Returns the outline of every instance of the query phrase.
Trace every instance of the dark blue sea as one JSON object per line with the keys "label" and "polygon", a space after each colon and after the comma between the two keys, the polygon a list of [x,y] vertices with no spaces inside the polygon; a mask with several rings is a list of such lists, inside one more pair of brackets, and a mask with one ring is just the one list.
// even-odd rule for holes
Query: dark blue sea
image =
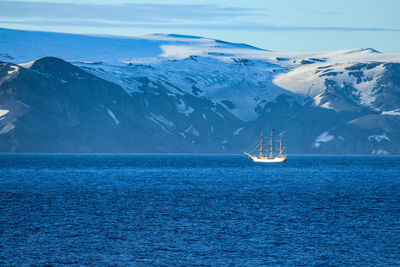
{"label": "dark blue sea", "polygon": [[101,266],[220,266],[228,265],[245,266],[275,265],[280,266],[339,266],[343,265],[374,266],[400,266],[400,156],[290,156],[287,164],[255,164],[244,156],[182,155],[23,155],[0,155],[0,266],[51,266],[74,265]]}

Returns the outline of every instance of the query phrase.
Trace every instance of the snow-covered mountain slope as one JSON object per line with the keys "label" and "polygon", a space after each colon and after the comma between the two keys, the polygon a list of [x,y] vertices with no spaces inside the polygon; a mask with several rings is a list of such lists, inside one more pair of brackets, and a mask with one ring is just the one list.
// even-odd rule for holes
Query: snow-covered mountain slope
{"label": "snow-covered mountain slope", "polygon": [[328,62],[306,65],[295,68],[274,78],[274,83],[280,87],[309,97],[313,99],[316,106],[338,110],[342,110],[341,104],[332,102],[327,93],[327,88],[337,87],[340,91],[347,90],[347,98],[359,105],[365,106],[378,111],[384,111],[396,108],[389,106],[384,107],[377,103],[377,97],[381,95],[381,90],[384,76],[389,74],[392,63],[382,61],[387,58],[381,58],[381,61],[369,61],[369,60],[341,63],[332,63]]}
{"label": "snow-covered mountain slope", "polygon": [[69,34],[44,32],[12,30],[8,29],[0,28],[1,44],[1,57],[12,59],[19,63],[26,62],[40,57],[49,56],[62,57],[67,60],[89,62],[101,62],[113,65],[125,65],[130,62],[142,63],[164,58],[165,59],[184,59],[193,55],[215,57],[228,57],[232,56],[246,57],[251,56],[252,58],[261,57],[265,51],[245,44],[230,43],[222,41],[193,36],[157,34],[134,37],[102,36]]}
{"label": "snow-covered mountain slope", "polygon": [[[273,74],[279,66],[265,59],[268,52],[248,45],[231,43],[199,37],[157,34],[133,38],[119,37],[89,36],[39,32],[29,32],[0,29],[0,59],[15,62],[20,64],[31,61],[44,56],[53,56],[65,59],[74,64],[82,67],[92,73],[110,81],[118,83],[130,93],[139,91],[145,77],[150,85],[163,84],[173,93],[177,92],[177,88],[183,92],[206,97],[220,103],[227,103],[234,114],[244,120],[255,119],[257,115],[254,109],[263,102],[272,100],[283,91],[272,84]],[[266,85],[269,89],[265,90]]]}
{"label": "snow-covered mountain slope", "polygon": [[257,107],[262,106],[266,102],[272,101],[279,95],[286,92],[272,83],[273,78],[277,67],[273,64],[261,61],[243,60],[234,58],[229,61],[222,61],[213,57],[191,56],[182,60],[173,60],[167,59],[145,64],[130,64],[123,66],[100,64],[74,63],[78,66],[104,79],[115,82],[123,87],[128,93],[141,92],[144,87],[155,88],[162,86],[172,94],[181,95],[186,94],[190,94],[197,97],[204,97],[222,105],[229,109],[232,114],[245,121],[253,120],[257,118]]}
{"label": "snow-covered mountain slope", "polygon": [[[310,53],[282,53],[263,50],[251,46],[192,36],[170,35],[159,34],[136,37],[120,37],[77,35],[56,33],[21,31],[0,29],[1,42],[0,47],[0,60],[10,59],[17,63],[24,63],[46,56],[53,56],[65,59],[94,73],[108,80],[117,82],[130,92],[137,90],[141,83],[137,81],[143,75],[152,80],[162,78],[163,81],[190,93],[194,87],[198,88],[204,96],[217,101],[227,100],[235,104],[234,114],[246,120],[256,119],[254,109],[262,102],[270,101],[283,92],[280,88],[303,95],[315,98],[315,104],[319,105],[321,101],[320,95],[325,89],[324,83],[327,78],[332,79],[340,85],[347,84],[356,84],[354,94],[359,95],[361,104],[370,105],[374,98],[373,87],[384,70],[383,62],[400,62],[400,55],[384,55],[372,49],[360,49],[341,51]],[[368,62],[382,62],[382,64],[366,72],[365,80],[357,84],[357,77],[351,74],[351,65]],[[329,102],[320,105],[329,108]]]}
{"label": "snow-covered mountain slope", "polygon": [[[366,115],[383,122],[374,130],[369,129],[364,141],[372,144],[368,149],[346,150],[346,153],[370,153],[384,149],[390,153],[400,153],[380,147],[383,143],[371,143],[369,136],[387,134],[392,146],[396,142],[398,134],[392,126],[388,133],[380,126],[389,121],[394,125],[399,118],[400,102],[400,55],[389,55],[370,49],[360,49],[307,53],[286,53],[269,51],[246,45],[192,36],[158,34],[135,37],[95,36],[0,29],[0,60],[20,64],[10,66],[0,82],[0,86],[17,74],[19,68],[32,69],[38,58],[52,56],[60,58],[100,78],[122,87],[141,109],[142,118],[165,134],[184,140],[183,144],[206,145],[215,152],[221,151],[240,152],[258,135],[260,130],[268,128],[286,129],[291,140],[295,140],[290,146],[293,152],[313,152],[340,153],[344,150],[340,142],[332,148],[338,138],[337,129],[343,129],[350,135],[360,130],[359,125],[349,123]],[[110,107],[105,107],[106,115],[119,125],[125,125]],[[54,63],[54,71],[62,72],[53,75],[61,78],[64,66]],[[0,106],[0,110],[9,110],[2,118],[11,118],[13,110]],[[340,137],[351,139],[341,132]],[[22,107],[20,112],[27,112]],[[203,152],[209,151],[204,146]],[[169,152],[176,151],[170,148]]]}
{"label": "snow-covered mountain slope", "polygon": [[[7,60],[17,63],[25,63],[47,55],[62,58],[98,76],[120,85],[130,93],[139,91],[145,77],[149,85],[163,84],[172,94],[177,92],[177,88],[185,93],[201,95],[219,103],[228,103],[232,114],[245,121],[257,119],[257,112],[266,102],[270,102],[286,90],[300,96],[314,98],[315,105],[339,110],[343,107],[335,107],[328,98],[321,96],[328,86],[324,85],[327,80],[333,81],[341,87],[348,85],[354,87],[349,97],[358,98],[355,103],[374,108],[376,81],[384,74],[386,62],[400,62],[400,55],[386,55],[371,49],[364,49],[311,53],[283,53],[264,50],[243,44],[229,43],[223,41],[191,36],[157,34],[137,37],[92,36],[42,32],[21,31],[0,29],[0,60]],[[366,63],[379,62],[374,68],[367,66],[354,73],[353,67],[361,63]],[[361,82],[358,77],[362,71]]]}
{"label": "snow-covered mountain slope", "polygon": [[90,74],[60,59],[52,57],[45,57],[23,67],[10,63],[0,63],[0,151],[23,152],[201,152],[225,150],[223,141],[232,136],[234,131],[243,126],[243,122],[231,115],[223,106],[214,104],[209,100],[188,95],[181,96],[169,95],[167,91],[161,89],[155,94],[151,92],[136,93],[129,95],[119,86]]}

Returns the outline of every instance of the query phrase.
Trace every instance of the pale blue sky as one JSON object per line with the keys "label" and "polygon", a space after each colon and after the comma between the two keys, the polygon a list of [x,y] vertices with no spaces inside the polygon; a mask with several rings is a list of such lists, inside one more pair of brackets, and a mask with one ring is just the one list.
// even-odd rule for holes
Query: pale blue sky
{"label": "pale blue sky", "polygon": [[12,0],[6,1],[0,0],[0,27],[22,29],[76,33],[108,34],[133,36],[154,33],[173,33],[195,35],[254,45],[266,49],[278,51],[313,51],[372,47],[380,51],[400,53],[400,0],[336,0],[332,1],[322,0],[254,0],[239,1],[213,0],[174,0],[154,1],[116,0],[112,1],[98,0],[82,0],[78,1],[64,0]]}

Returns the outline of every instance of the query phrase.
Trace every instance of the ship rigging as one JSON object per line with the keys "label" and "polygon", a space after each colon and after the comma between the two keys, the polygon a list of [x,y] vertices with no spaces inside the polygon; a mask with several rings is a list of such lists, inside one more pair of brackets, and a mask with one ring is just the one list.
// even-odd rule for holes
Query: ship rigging
{"label": "ship rigging", "polygon": [[251,158],[254,162],[276,163],[284,162],[287,160],[287,156],[284,152],[285,147],[283,147],[283,133],[280,134],[279,145],[279,153],[278,155],[274,155],[274,150],[275,148],[274,143],[274,139],[273,134],[274,130],[271,130],[269,144],[269,155],[265,155],[265,152],[264,141],[262,133],[261,134],[259,144],[259,150],[258,148],[259,155],[252,155],[246,152],[242,152]]}

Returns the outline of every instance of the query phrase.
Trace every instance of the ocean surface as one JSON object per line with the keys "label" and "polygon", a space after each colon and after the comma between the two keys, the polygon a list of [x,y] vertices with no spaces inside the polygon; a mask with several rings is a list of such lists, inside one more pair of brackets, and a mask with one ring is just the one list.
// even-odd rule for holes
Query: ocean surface
{"label": "ocean surface", "polygon": [[400,156],[289,156],[288,163],[278,164],[254,163],[244,156],[184,155],[4,155],[0,156],[0,266],[51,266],[74,265],[105,266],[221,266],[226,265],[249,266],[271,265],[298,266],[333,266],[348,265],[371,266],[400,266]]}

